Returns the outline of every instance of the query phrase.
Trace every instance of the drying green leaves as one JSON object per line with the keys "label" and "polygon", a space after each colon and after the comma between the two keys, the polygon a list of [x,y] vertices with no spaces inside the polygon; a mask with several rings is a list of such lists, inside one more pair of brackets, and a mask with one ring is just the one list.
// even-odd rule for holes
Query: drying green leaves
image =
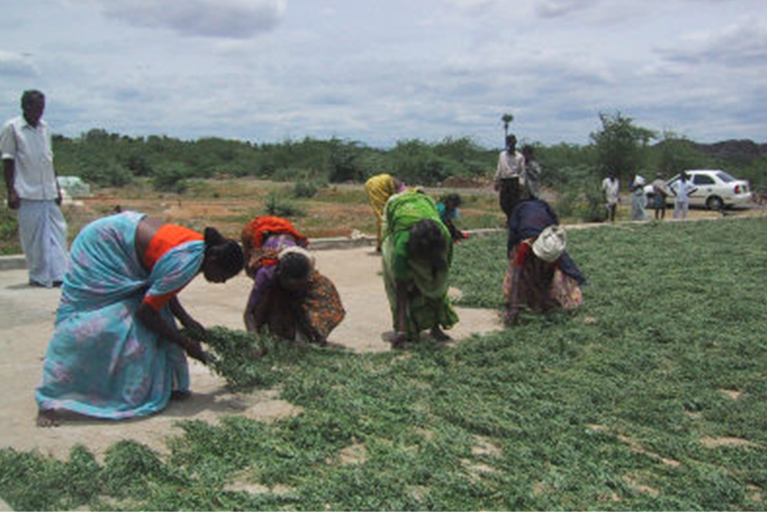
{"label": "drying green leaves", "polygon": [[234,390],[242,390],[267,385],[269,381],[270,365],[263,360],[263,352],[274,345],[272,337],[265,333],[254,333],[217,326],[205,330],[207,335],[203,338],[189,330],[184,330],[183,334],[203,342],[210,351],[208,366],[215,373],[225,379],[228,387]]}

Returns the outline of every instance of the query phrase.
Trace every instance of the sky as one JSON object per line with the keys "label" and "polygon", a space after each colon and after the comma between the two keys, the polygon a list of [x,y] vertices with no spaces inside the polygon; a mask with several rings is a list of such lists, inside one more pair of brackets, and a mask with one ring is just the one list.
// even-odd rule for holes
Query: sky
{"label": "sky", "polygon": [[428,143],[467,136],[486,149],[503,146],[503,113],[515,116],[509,128],[522,142],[588,144],[590,134],[601,129],[600,114],[630,117],[636,125],[663,133],[669,132],[703,143],[742,138],[764,143],[767,130],[767,0],[23,0],[0,0],[0,118],[18,116],[21,91],[35,87],[47,95],[46,119],[54,133],[76,138],[94,127],[129,136],[163,135],[188,140],[211,136],[262,143],[333,137],[386,149],[403,140],[419,139]]}

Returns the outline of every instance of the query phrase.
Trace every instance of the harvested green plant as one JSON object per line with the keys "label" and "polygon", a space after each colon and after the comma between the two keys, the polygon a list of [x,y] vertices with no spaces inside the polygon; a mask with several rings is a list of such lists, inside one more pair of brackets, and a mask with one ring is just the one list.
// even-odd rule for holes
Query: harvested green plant
{"label": "harvested green plant", "polygon": [[212,351],[209,355],[208,365],[211,370],[225,379],[229,388],[237,390],[247,389],[266,384],[265,373],[269,373],[269,368],[261,360],[272,344],[272,337],[265,333],[251,333],[246,331],[229,329],[225,327],[218,326],[207,329],[204,339],[190,330],[185,330],[184,334],[207,344]]}

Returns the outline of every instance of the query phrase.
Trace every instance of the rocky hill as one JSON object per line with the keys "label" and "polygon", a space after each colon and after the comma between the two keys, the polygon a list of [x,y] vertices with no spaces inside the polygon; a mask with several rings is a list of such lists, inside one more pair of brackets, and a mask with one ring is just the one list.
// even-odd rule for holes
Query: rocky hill
{"label": "rocky hill", "polygon": [[[763,157],[767,157],[767,143],[759,144],[747,139],[745,140],[731,140],[719,142],[711,144],[702,144],[691,141],[687,141],[690,147],[709,157],[725,162],[727,162],[747,165],[757,158]],[[656,147],[662,147],[663,142],[659,142]]]}
{"label": "rocky hill", "polygon": [[731,140],[710,144],[702,144],[694,143],[694,147],[698,150],[712,157],[726,161],[734,161],[746,163],[763,156],[767,156],[767,144],[758,144],[750,140]]}

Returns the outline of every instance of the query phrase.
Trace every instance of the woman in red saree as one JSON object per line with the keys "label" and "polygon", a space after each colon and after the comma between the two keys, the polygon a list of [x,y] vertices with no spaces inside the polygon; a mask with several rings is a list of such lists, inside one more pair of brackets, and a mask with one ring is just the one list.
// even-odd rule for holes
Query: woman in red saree
{"label": "woman in red saree", "polygon": [[296,230],[290,221],[276,216],[261,216],[255,218],[247,224],[242,233],[242,243],[245,255],[245,270],[254,282],[244,313],[244,321],[248,331],[257,331],[265,326],[275,336],[290,340],[302,337],[308,341],[324,345],[330,332],[344,319],[345,312],[338,293],[332,282],[316,270],[313,256],[306,250],[308,239]]}

